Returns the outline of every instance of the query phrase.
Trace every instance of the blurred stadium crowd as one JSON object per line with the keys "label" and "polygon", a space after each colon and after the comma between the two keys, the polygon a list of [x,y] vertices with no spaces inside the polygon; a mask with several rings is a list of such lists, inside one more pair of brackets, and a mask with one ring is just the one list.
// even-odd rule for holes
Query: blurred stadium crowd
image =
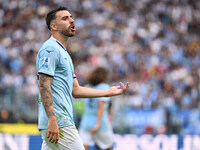
{"label": "blurred stadium crowd", "polygon": [[23,121],[29,123],[37,123],[37,100],[38,92],[35,63],[35,57],[42,43],[48,38],[50,34],[46,26],[44,17],[48,11],[58,5],[62,5],[67,6],[75,19],[76,31],[76,36],[70,39],[68,49],[72,57],[77,77],[81,85],[86,84],[85,77],[90,69],[100,65],[106,67],[110,72],[110,76],[109,83],[112,85],[117,84],[121,81],[130,83],[130,88],[125,95],[115,98],[120,100],[113,100],[116,111],[120,106],[135,109],[139,108],[146,109],[162,108],[173,118],[174,112],[185,109],[200,109],[200,21],[200,1],[194,0],[72,0],[45,0],[41,1],[37,0],[0,0],[0,31],[0,103],[1,117],[0,122],[14,122]]}

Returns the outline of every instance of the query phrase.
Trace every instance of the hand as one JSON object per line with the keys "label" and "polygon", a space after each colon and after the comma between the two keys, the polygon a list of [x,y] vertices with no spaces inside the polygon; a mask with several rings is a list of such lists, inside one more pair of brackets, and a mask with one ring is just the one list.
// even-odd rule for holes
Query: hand
{"label": "hand", "polygon": [[129,83],[127,82],[125,87],[124,85],[121,81],[120,83],[121,87],[123,88],[120,88],[120,86],[112,86],[109,90],[109,95],[107,96],[112,96],[119,95],[126,91],[129,87]]}
{"label": "hand", "polygon": [[55,117],[53,117],[49,118],[48,126],[47,137],[48,139],[49,137],[49,142],[54,143],[55,141],[55,145],[58,141],[59,139],[59,131],[56,119]]}
{"label": "hand", "polygon": [[95,133],[97,132],[100,126],[100,124],[99,126],[98,124],[94,126],[90,131],[90,133],[94,134]]}

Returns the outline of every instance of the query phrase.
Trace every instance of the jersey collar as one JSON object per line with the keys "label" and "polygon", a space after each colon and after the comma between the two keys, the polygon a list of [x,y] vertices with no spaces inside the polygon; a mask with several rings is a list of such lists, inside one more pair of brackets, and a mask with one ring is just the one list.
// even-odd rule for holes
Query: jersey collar
{"label": "jersey collar", "polygon": [[50,37],[57,42],[66,52],[67,50],[63,45],[62,43],[57,40],[52,36]]}

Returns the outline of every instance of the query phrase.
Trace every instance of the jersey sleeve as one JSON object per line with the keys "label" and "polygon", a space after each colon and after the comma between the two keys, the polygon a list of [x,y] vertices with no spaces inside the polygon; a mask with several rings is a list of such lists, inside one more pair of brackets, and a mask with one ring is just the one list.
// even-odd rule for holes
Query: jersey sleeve
{"label": "jersey sleeve", "polygon": [[77,78],[76,77],[75,72],[73,75],[73,79]]}
{"label": "jersey sleeve", "polygon": [[38,74],[42,73],[47,75],[54,76],[56,67],[57,63],[58,65],[59,57],[59,52],[53,47],[47,47],[41,50],[40,51],[38,59],[39,64],[38,69]]}

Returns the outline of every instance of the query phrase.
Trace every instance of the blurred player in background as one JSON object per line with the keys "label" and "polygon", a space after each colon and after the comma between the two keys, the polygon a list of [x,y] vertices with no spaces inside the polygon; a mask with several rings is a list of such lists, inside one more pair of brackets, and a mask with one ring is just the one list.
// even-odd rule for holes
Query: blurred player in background
{"label": "blurred player in background", "polygon": [[[110,121],[108,116],[109,114],[109,105],[110,97],[102,97],[98,98],[92,98],[84,99],[85,108],[80,125],[79,132],[85,148],[86,150],[91,146],[95,144],[102,149],[109,150],[113,149],[112,148],[113,140],[113,133]],[[88,79],[89,84],[88,87],[93,88],[99,90],[108,90],[110,87],[106,82],[108,74],[107,70],[105,68],[101,67],[97,67],[89,74]]]}
{"label": "blurred player in background", "polygon": [[75,34],[75,26],[74,21],[71,15],[66,7],[57,7],[57,8],[49,12],[46,17],[46,23],[48,27],[51,32],[51,36],[42,46],[37,55],[36,63],[39,87],[39,100],[38,127],[41,132],[43,139],[42,149],[45,150],[83,150],[84,147],[74,123],[73,116],[73,100],[72,96],[76,98],[84,98],[107,97],[121,94],[128,89],[128,82],[125,87],[120,81],[121,89],[120,86],[115,86],[105,90],[98,90],[90,88],[80,86],[78,81],[74,73],[74,70],[71,58],[66,49],[69,37],[73,37]]}

